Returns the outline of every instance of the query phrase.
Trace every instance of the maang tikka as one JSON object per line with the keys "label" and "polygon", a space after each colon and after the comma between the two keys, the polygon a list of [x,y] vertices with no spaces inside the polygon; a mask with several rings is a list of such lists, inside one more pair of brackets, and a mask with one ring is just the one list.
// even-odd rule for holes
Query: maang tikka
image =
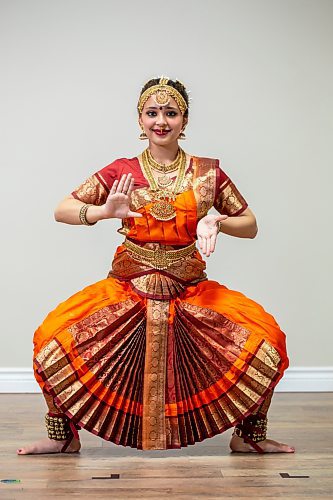
{"label": "maang tikka", "polygon": [[145,103],[152,96],[155,102],[159,106],[166,106],[169,104],[171,96],[175,100],[183,116],[186,110],[187,110],[188,106],[184,98],[178,90],[168,84],[169,78],[161,77],[158,84],[152,86],[147,89],[140,95],[137,107],[139,114],[141,114]]}

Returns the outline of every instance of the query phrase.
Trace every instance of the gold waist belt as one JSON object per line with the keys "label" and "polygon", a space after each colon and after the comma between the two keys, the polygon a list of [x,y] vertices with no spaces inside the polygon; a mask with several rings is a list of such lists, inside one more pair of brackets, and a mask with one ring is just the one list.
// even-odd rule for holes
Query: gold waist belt
{"label": "gold waist belt", "polygon": [[185,258],[190,255],[196,250],[196,246],[194,242],[188,246],[179,249],[171,250],[166,250],[165,248],[157,247],[155,250],[142,247],[136,244],[131,241],[126,239],[124,245],[129,251],[134,259],[139,261],[154,268],[161,270],[166,269],[173,264]]}

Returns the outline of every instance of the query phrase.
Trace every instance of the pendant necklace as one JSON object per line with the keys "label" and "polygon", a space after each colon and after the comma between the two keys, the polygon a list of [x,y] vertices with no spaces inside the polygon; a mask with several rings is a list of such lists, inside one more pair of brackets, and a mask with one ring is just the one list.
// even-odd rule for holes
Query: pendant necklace
{"label": "pendant necklace", "polygon": [[[143,169],[153,192],[153,198],[154,202],[149,211],[152,216],[157,220],[166,221],[173,219],[176,215],[175,207],[170,201],[175,201],[177,193],[178,193],[185,177],[186,159],[186,155],[184,151],[180,149],[178,164],[177,166],[173,165],[170,169],[170,165],[165,166],[168,172],[178,169],[178,173],[173,189],[168,189],[174,181],[167,176],[165,170],[161,170],[165,167],[154,161],[154,164],[151,160],[151,154],[150,157],[147,149],[142,154],[142,159]],[[152,168],[163,172],[164,175],[156,181],[152,172]],[[177,159],[178,158],[172,163],[175,164]],[[167,178],[168,182],[166,182],[165,177]]]}
{"label": "pendant necklace", "polygon": [[176,171],[179,167],[182,160],[182,150],[180,149],[178,150],[176,158],[173,162],[167,165],[156,162],[152,156],[150,151],[151,150],[147,149],[147,155],[149,166],[153,169],[157,171],[162,173],[163,175],[157,177],[157,183],[160,188],[163,189],[170,187],[173,182],[174,182],[172,178],[165,174]]}

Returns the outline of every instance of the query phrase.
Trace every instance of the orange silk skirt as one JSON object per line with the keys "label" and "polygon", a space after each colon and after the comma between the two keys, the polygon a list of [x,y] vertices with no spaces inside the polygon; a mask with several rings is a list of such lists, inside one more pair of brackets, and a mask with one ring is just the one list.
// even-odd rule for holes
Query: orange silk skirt
{"label": "orange silk skirt", "polygon": [[284,334],[272,316],[256,303],[238,292],[230,290],[214,281],[207,280],[186,288],[179,296],[170,300],[158,300],[140,296],[128,282],[110,277],[89,286],[75,294],[52,311],[37,330],[34,337],[34,365],[36,378],[42,389],[51,394],[57,407],[83,428],[114,443],[141,449],[163,449],[184,447],[222,432],[256,411],[265,398],[278,382],[288,365]]}

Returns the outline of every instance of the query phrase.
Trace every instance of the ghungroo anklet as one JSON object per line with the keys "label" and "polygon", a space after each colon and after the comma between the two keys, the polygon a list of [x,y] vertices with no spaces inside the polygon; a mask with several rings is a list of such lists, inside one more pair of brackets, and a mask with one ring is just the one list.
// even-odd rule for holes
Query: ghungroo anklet
{"label": "ghungroo anklet", "polygon": [[244,442],[249,444],[259,453],[266,453],[258,444],[266,439],[267,427],[267,417],[262,415],[251,415],[245,419],[235,426],[233,434],[239,437],[243,438]]}
{"label": "ghungroo anklet", "polygon": [[46,426],[49,439],[58,440],[56,441],[68,440],[72,435],[73,437],[73,432],[70,425],[70,421],[68,417],[64,415],[62,416],[46,414],[45,419]]}
{"label": "ghungroo anklet", "polygon": [[247,438],[256,443],[262,441],[266,439],[267,429],[267,421],[268,423],[267,417],[250,416],[245,419],[239,424],[237,424],[234,431],[236,435],[243,438]]}

